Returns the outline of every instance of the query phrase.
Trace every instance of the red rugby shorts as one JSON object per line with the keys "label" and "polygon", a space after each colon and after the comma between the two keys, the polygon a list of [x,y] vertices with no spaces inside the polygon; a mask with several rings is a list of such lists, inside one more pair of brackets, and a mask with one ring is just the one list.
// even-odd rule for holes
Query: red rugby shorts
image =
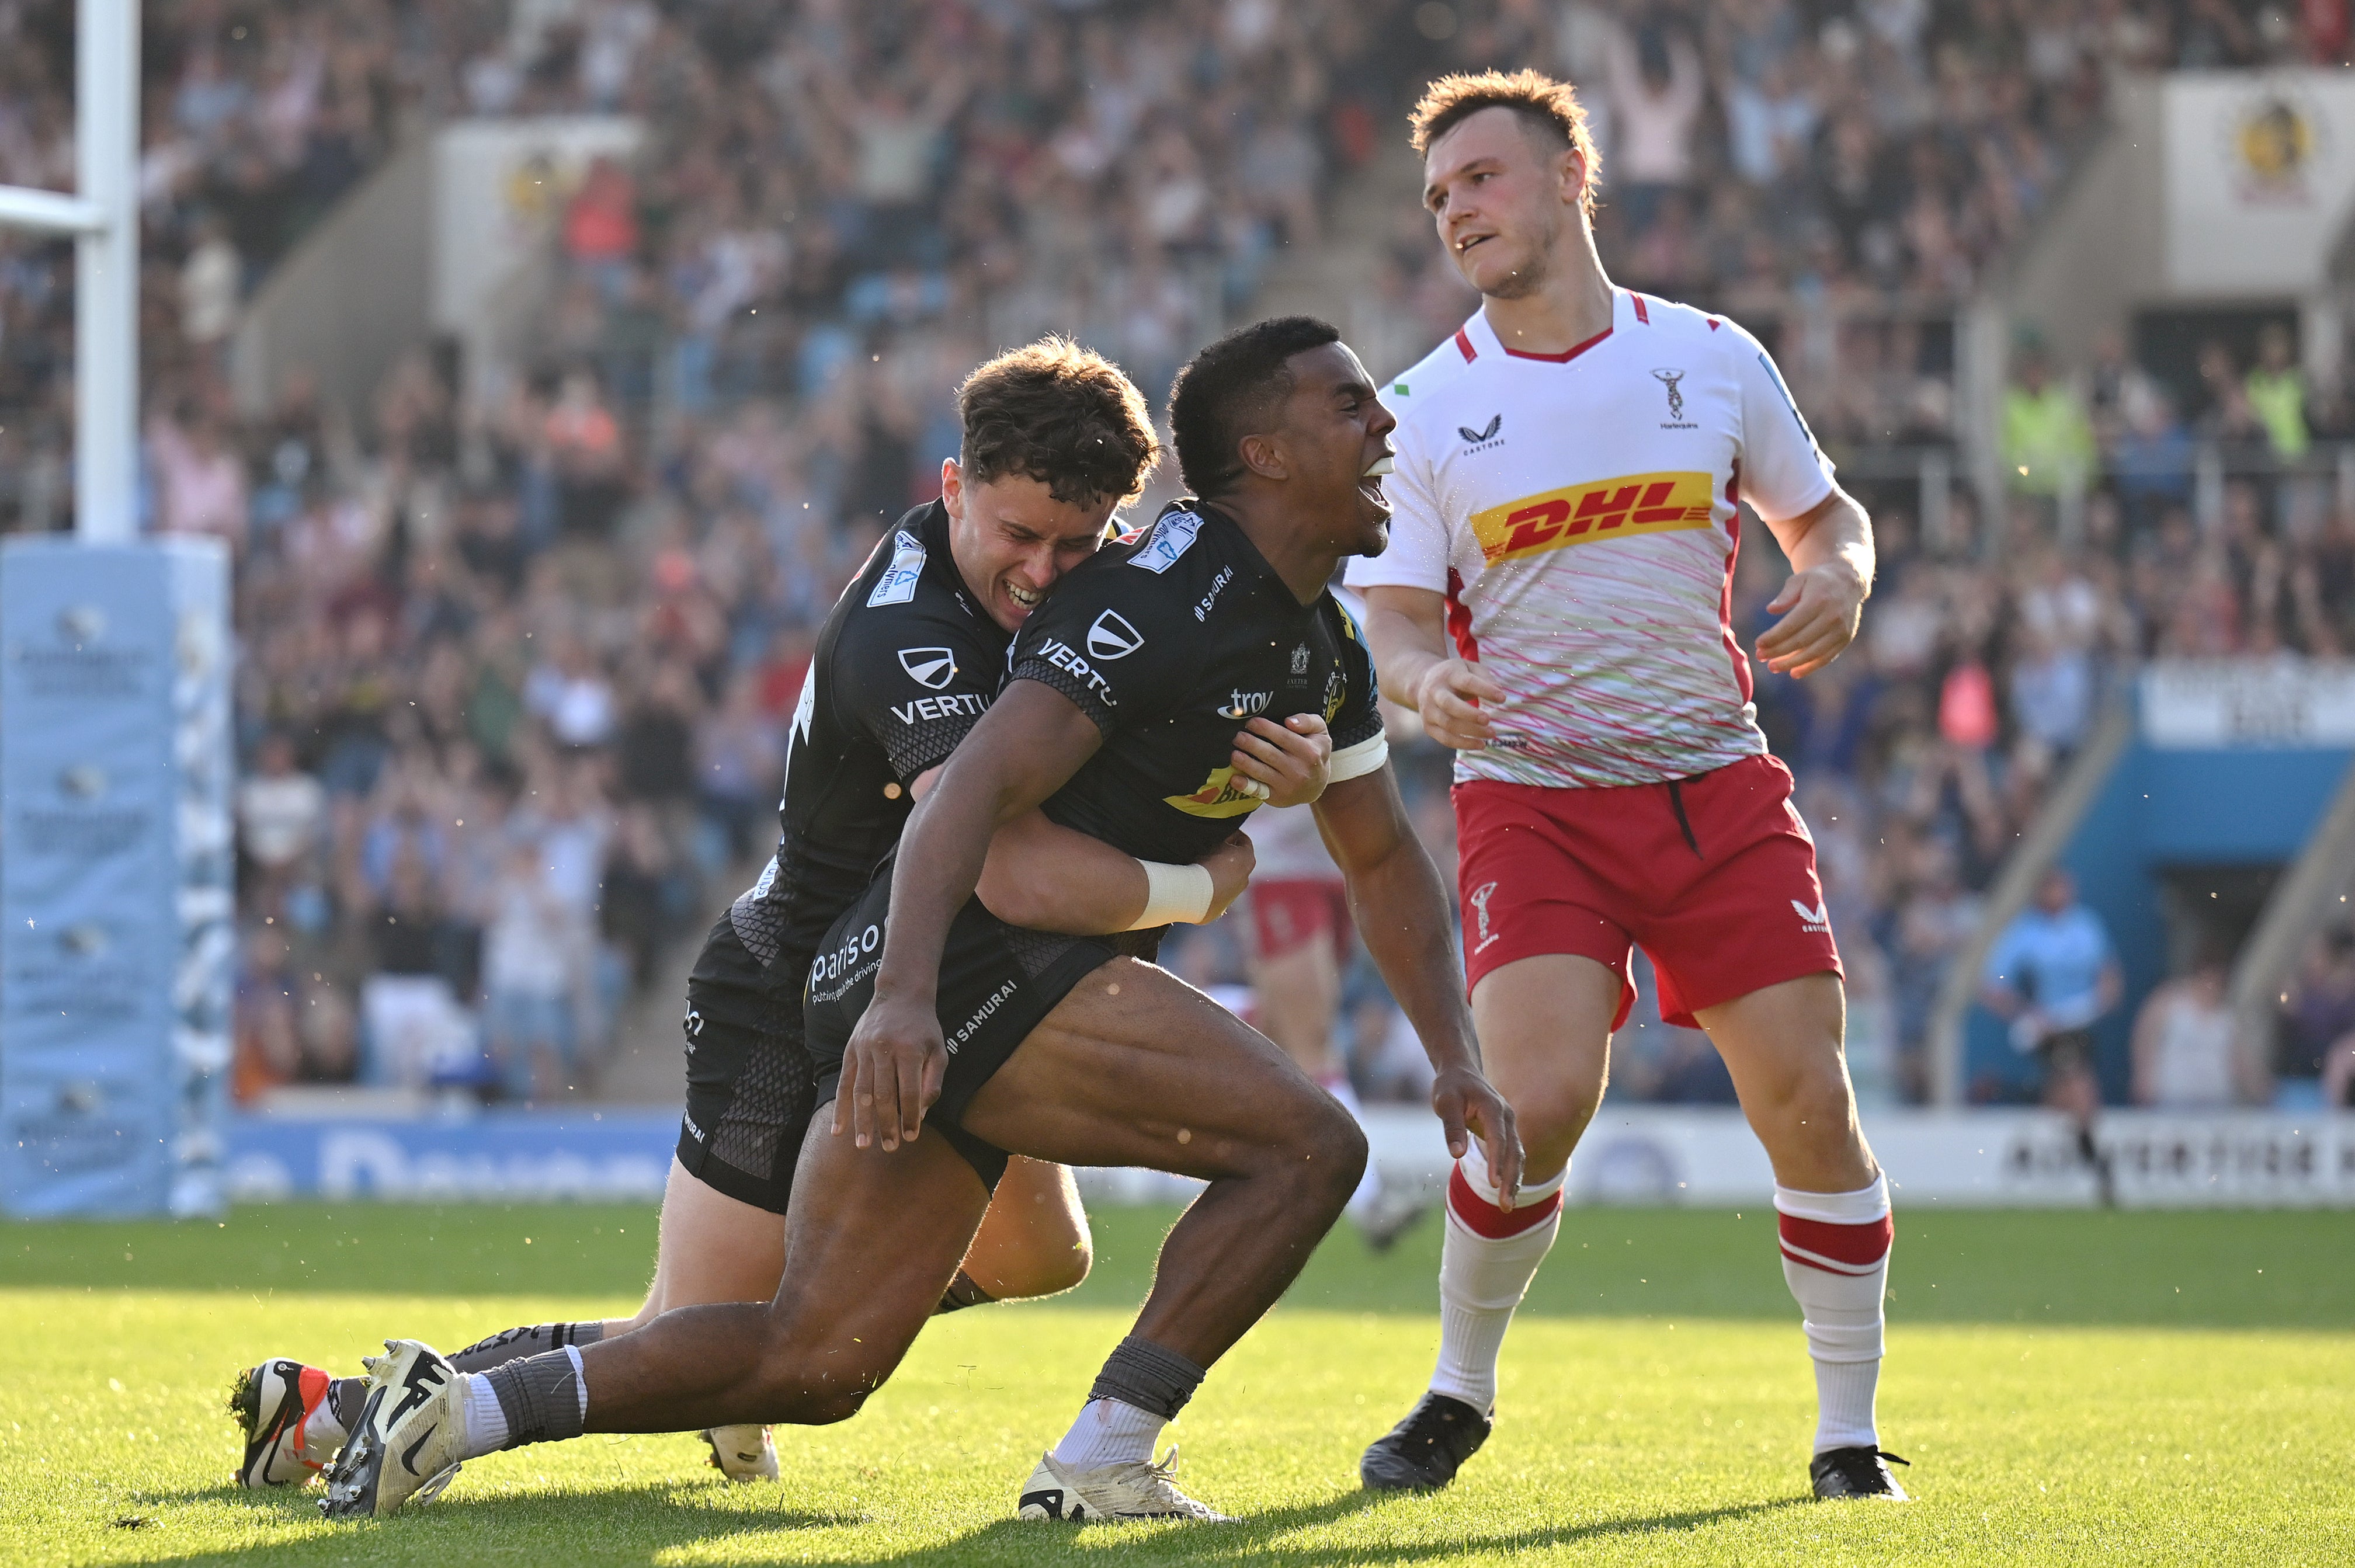
{"label": "red rugby shorts", "polygon": [[1644,947],[1658,977],[1663,1020],[1696,1028],[1695,1012],[1806,974],[1842,972],[1826,912],[1811,836],[1791,803],[1792,776],[1780,760],[1762,754],[1684,781],[1618,787],[1550,788],[1482,780],[1455,785],[1467,985],[1521,957],[1562,954],[1587,956],[1614,971],[1624,989],[1614,1029],[1624,1023],[1634,997],[1627,979],[1631,944]]}
{"label": "red rugby shorts", "polygon": [[1337,878],[1323,879],[1284,879],[1252,882],[1250,889],[1251,924],[1257,957],[1262,961],[1278,960],[1321,940],[1332,944],[1337,965],[1347,967],[1353,931],[1345,882]]}

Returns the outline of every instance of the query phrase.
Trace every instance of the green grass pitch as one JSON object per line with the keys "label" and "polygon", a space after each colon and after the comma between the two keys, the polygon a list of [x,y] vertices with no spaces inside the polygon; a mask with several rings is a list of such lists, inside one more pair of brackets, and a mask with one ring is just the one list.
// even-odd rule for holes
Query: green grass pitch
{"label": "green grass pitch", "polygon": [[387,1333],[453,1346],[517,1322],[628,1313],[650,1263],[655,1216],[645,1208],[288,1206],[241,1210],[225,1225],[0,1225],[0,1563],[1269,1563],[1280,1568],[1510,1563],[2355,1563],[2355,1219],[2332,1213],[1977,1213],[1901,1209],[1882,1423],[1917,1504],[1824,1506],[1803,1500],[1813,1389],[1764,1213],[1573,1210],[1507,1349],[1498,1432],[1455,1488],[1437,1497],[1371,1499],[1354,1485],[1356,1456],[1421,1390],[1434,1341],[1435,1221],[1379,1260],[1345,1231],[1329,1241],[1284,1305],[1218,1368],[1178,1428],[1188,1487],[1244,1521],[1234,1526],[1035,1527],[1008,1519],[1015,1489],[1067,1423],[1143,1292],[1167,1211],[1099,1211],[1096,1276],[1057,1303],[979,1308],[932,1325],[893,1381],[850,1424],[781,1434],[783,1485],[721,1486],[689,1437],[595,1438],[475,1461],[439,1504],[386,1521],[329,1526],[304,1494],[246,1495],[228,1483],[236,1451],[221,1397],[235,1368],[275,1352],[346,1369]]}

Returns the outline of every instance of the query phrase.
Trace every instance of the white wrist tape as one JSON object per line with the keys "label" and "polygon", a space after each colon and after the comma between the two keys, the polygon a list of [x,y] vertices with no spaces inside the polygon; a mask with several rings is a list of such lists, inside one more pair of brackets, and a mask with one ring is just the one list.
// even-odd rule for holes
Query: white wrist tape
{"label": "white wrist tape", "polygon": [[1215,895],[1215,885],[1209,871],[1197,864],[1181,865],[1138,860],[1147,878],[1147,900],[1142,914],[1128,929],[1146,930],[1175,923],[1199,923],[1207,917]]}

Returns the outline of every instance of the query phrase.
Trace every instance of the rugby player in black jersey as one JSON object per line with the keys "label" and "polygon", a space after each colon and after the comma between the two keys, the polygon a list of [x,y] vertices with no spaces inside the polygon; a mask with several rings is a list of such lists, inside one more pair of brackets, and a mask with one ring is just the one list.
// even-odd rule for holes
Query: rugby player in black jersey
{"label": "rugby player in black jersey", "polygon": [[[1370,659],[1325,585],[1343,556],[1383,548],[1389,416],[1358,360],[1325,325],[1295,316],[1246,328],[1203,350],[1182,374],[1170,410],[1182,470],[1204,500],[1166,511],[1151,530],[1073,569],[1017,640],[1009,682],[909,822],[891,874],[836,925],[811,970],[809,1033],[826,1100],[830,1053],[840,1047],[838,1102],[809,1132],[787,1221],[787,1265],[774,1302],[675,1310],[629,1336],[506,1367],[523,1395],[501,1447],[558,1435],[764,1421],[814,1424],[847,1419],[892,1371],[967,1251],[1007,1152],[1067,1163],[1160,1168],[1209,1183],[1167,1239],[1145,1312],[1100,1374],[1077,1424],[1018,1494],[1024,1518],[1219,1517],[1178,1490],[1151,1446],[1215,1360],[1275,1301],[1337,1215],[1362,1171],[1366,1144],[1351,1118],[1263,1037],[1145,958],[1157,932],[1117,942],[1055,936],[1005,925],[974,897],[995,831],[1035,809],[1140,859],[1189,858],[1217,846],[1261,800],[1233,777],[1233,727],[1240,715],[1327,718],[1336,748],[1317,816],[1345,876],[1364,938],[1435,1062],[1434,1105],[1455,1153],[1478,1134],[1510,1200],[1520,1157],[1509,1110],[1480,1075],[1441,880],[1408,826],[1383,750]],[[442,1388],[426,1387],[387,1411],[375,1443],[393,1454],[466,1415]]]}
{"label": "rugby player in black jersey", "polygon": [[[976,721],[1001,683],[1012,633],[1065,569],[1093,552],[1112,507],[1131,496],[1158,453],[1145,400],[1113,364],[1052,339],[991,360],[961,387],[962,458],[943,464],[943,499],[911,512],[882,543],[826,622],[791,725],[778,848],[760,879],[713,926],[690,977],[685,1024],[688,1098],[662,1212],[655,1281],[634,1318],[509,1328],[450,1358],[464,1372],[622,1333],[678,1306],[771,1298],[780,1276],[793,1168],[814,1102],[803,1030],[803,981],[825,930],[865,889],[925,781]],[[1144,912],[1148,872],[1133,859],[1034,815],[1000,836],[982,891],[992,908],[1027,924],[1089,932],[1124,929]],[[1055,1165],[1017,1164],[941,1307],[1053,1293],[1076,1284],[1089,1267],[1088,1229],[1067,1173]],[[250,1487],[304,1480],[336,1454],[364,1401],[364,1382],[273,1357],[242,1376],[233,1402],[248,1437],[239,1478]],[[709,1431],[714,1464],[736,1479],[776,1475],[775,1451],[760,1425]],[[1223,909],[1250,870],[1247,846],[1218,848],[1203,868],[1166,869],[1163,880],[1216,881],[1208,903]],[[1303,788],[1323,739],[1277,734],[1292,753],[1252,767],[1272,789]]]}

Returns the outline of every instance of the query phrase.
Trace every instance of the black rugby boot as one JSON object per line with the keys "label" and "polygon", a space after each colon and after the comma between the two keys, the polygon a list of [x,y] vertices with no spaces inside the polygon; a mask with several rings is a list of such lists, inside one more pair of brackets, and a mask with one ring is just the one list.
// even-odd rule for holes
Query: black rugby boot
{"label": "black rugby boot", "polygon": [[1889,1470],[1887,1462],[1908,1466],[1908,1460],[1870,1446],[1844,1446],[1816,1455],[1809,1467],[1814,1495],[1820,1499],[1878,1499],[1900,1502],[1912,1500]]}
{"label": "black rugby boot", "polygon": [[1431,1490],[1444,1488],[1451,1482],[1463,1463],[1480,1448],[1493,1428],[1491,1416],[1454,1397],[1428,1392],[1410,1414],[1367,1450],[1360,1462],[1361,1483],[1369,1489]]}

